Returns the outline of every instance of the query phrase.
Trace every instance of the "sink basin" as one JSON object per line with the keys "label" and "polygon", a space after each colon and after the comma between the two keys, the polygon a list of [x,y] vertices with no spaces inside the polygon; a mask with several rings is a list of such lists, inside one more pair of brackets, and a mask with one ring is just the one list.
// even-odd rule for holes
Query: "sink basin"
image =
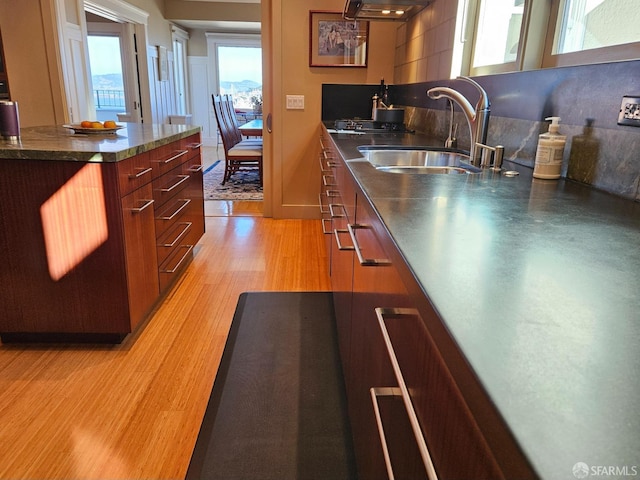
{"label": "sink basin", "polygon": [[452,150],[433,148],[418,148],[412,147],[406,148],[394,146],[364,146],[357,148],[362,154],[376,169],[390,173],[413,174],[464,174],[481,173],[481,169],[468,163],[469,156]]}

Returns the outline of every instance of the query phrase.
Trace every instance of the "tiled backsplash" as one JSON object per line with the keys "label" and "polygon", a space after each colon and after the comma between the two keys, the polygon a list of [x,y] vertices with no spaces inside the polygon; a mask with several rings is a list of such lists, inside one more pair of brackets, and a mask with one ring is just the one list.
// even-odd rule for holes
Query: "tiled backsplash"
{"label": "tiled backsplash", "polygon": [[[616,125],[623,95],[640,96],[640,60],[605,64],[558,68],[475,77],[487,92],[491,103],[491,114],[487,144],[505,146],[505,157],[532,168],[539,134],[547,131],[548,123],[544,119],[550,116],[562,117],[560,132],[568,137],[564,155],[563,176],[630,199],[640,201],[640,128]],[[405,121],[410,128],[445,139],[448,134],[449,108],[447,100],[431,100],[426,95],[426,90],[435,86],[448,86],[460,90],[474,105],[478,96],[473,87],[464,82],[451,80],[389,86],[389,96],[392,104],[406,106]],[[323,120],[370,115],[371,98],[378,88],[373,85],[350,86],[331,84],[323,86]],[[455,122],[459,124],[457,134],[459,147],[469,149],[469,135],[466,121],[456,106]]]}

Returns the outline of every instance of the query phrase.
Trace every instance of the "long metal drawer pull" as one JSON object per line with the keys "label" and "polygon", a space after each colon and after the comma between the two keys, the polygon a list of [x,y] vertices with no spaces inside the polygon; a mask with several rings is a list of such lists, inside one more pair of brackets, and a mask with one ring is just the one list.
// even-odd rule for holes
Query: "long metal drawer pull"
{"label": "long metal drawer pull", "polygon": [[159,163],[162,163],[167,164],[184,155],[188,153],[188,150],[179,150],[178,153],[164,160],[160,160]]}
{"label": "long metal drawer pull", "polygon": [[328,206],[328,204],[326,208],[322,200],[322,196],[327,194],[321,192],[319,195],[319,205],[321,214],[325,214],[330,213]]}
{"label": "long metal drawer pull", "polygon": [[389,480],[394,480],[395,476],[393,470],[385,434],[378,403],[377,396],[402,396],[400,389],[396,387],[371,387],[370,392],[377,426],[383,452],[384,460]]}
{"label": "long metal drawer pull", "polygon": [[330,167],[323,162],[323,158],[321,157],[319,157],[320,169],[321,173],[331,172],[331,171]]}
{"label": "long metal drawer pull", "polygon": [[161,188],[160,191],[166,193],[166,192],[170,192],[176,188],[183,183],[190,179],[190,175],[180,175],[176,177],[180,179],[176,183],[170,187]]}
{"label": "long metal drawer pull", "polygon": [[169,243],[165,243],[158,246],[170,248],[175,246],[184,236],[192,226],[192,222],[186,222],[184,223],[180,223],[177,225],[183,225],[184,227],[179,233],[174,240]]}
{"label": "long metal drawer pull", "polygon": [[[346,208],[341,204],[330,204],[328,205],[329,209],[329,212],[332,218],[344,218],[347,216],[346,213]],[[343,210],[343,214],[337,214],[334,210],[338,208],[340,208]]]}
{"label": "long metal drawer pull", "polygon": [[187,146],[192,149],[196,149],[200,148],[203,144],[202,142],[198,143],[192,143],[188,145]]}
{"label": "long metal drawer pull", "polygon": [[186,248],[186,252],[185,253],[175,266],[171,269],[162,269],[161,268],[160,273],[172,274],[176,272],[181,266],[184,261],[192,251],[193,247],[192,245],[186,245],[182,247],[179,248]]}
{"label": "long metal drawer pull", "polygon": [[[323,218],[321,221],[322,221],[322,228],[323,234],[330,234],[332,233],[331,226],[331,221],[332,220]],[[326,222],[329,222],[329,227],[327,230],[326,226]]]}
{"label": "long metal drawer pull", "polygon": [[147,174],[152,172],[152,168],[150,166],[149,168],[143,169],[138,172],[134,174],[129,174],[128,177],[130,179],[134,179],[139,178]]}
{"label": "long metal drawer pull", "polygon": [[131,211],[133,214],[137,214],[140,213],[147,208],[151,206],[154,202],[154,200],[152,199],[150,200],[146,200],[144,205],[143,205],[140,207],[136,208],[132,208]]}
{"label": "long metal drawer pull", "polygon": [[415,309],[401,308],[390,309],[386,308],[376,308],[375,311],[379,325],[398,385],[400,389],[402,397],[417,444],[429,479],[432,480],[437,480],[437,475],[416,414],[394,350],[385,323],[384,317],[391,314],[395,316],[410,315],[414,316],[419,314]]}
{"label": "long metal drawer pull", "polygon": [[[337,183],[335,183],[335,177],[332,175],[323,175],[322,178],[324,186],[337,186]],[[332,180],[327,180],[330,179]]]}
{"label": "long metal drawer pull", "polygon": [[355,250],[355,246],[343,246],[341,243],[339,236],[341,234],[348,233],[348,230],[342,229],[334,229],[334,234],[336,241],[337,246],[339,250]]}
{"label": "long metal drawer pull", "polygon": [[200,172],[203,168],[203,166],[201,165],[195,165],[197,166],[193,166],[188,169],[190,172],[195,173]]}
{"label": "long metal drawer pull", "polygon": [[360,229],[370,229],[370,226],[362,224],[348,224],[347,228],[352,240],[359,262],[363,266],[386,266],[391,265],[391,261],[387,259],[367,259],[363,257],[362,253],[355,234],[355,230]]}
{"label": "long metal drawer pull", "polygon": [[182,199],[183,204],[172,214],[169,216],[165,216],[159,218],[162,220],[171,220],[177,216],[191,201],[191,199]]}

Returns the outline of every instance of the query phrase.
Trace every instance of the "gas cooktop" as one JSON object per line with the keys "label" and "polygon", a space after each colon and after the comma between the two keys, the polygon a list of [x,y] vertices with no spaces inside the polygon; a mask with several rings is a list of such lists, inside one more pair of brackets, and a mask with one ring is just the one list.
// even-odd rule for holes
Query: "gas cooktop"
{"label": "gas cooktop", "polygon": [[386,123],[376,122],[372,120],[364,119],[340,119],[335,121],[334,126],[336,130],[345,130],[366,133],[415,133],[414,131],[410,130],[402,123]]}

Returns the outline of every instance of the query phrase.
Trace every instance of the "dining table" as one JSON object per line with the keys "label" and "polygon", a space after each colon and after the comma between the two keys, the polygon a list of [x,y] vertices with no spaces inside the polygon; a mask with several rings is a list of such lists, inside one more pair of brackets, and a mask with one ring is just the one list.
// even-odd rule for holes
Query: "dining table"
{"label": "dining table", "polygon": [[254,137],[261,137],[263,134],[263,119],[254,119],[240,126],[239,129],[243,136]]}

